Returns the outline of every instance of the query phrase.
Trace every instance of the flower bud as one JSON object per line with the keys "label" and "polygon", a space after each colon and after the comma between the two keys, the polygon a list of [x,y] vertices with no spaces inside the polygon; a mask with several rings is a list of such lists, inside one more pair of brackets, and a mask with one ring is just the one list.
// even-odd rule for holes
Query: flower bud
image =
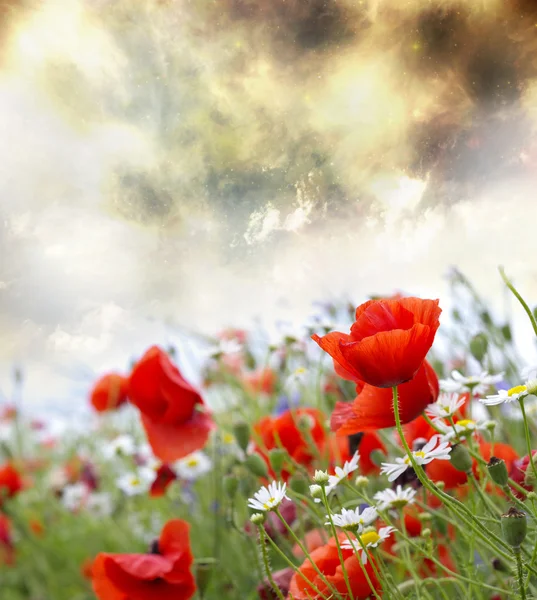
{"label": "flower bud", "polygon": [[427,528],[424,528],[421,533],[421,537],[425,539],[430,538],[432,534],[431,529]]}
{"label": "flower bud", "polygon": [[443,481],[439,481],[435,482],[435,484],[438,489],[443,490],[445,489],[445,482]]}
{"label": "flower bud", "polygon": [[507,342],[511,342],[512,340],[512,333],[511,328],[509,324],[506,324],[501,327],[501,332],[504,338]]}
{"label": "flower bud", "polygon": [[248,446],[250,438],[250,427],[247,422],[242,421],[236,423],[233,427],[234,435],[237,442],[240,448],[245,452]]}
{"label": "flower bud", "polygon": [[323,495],[322,491],[322,487],[319,485],[315,484],[309,486],[311,496],[315,499],[322,499]]}
{"label": "flower bud", "polygon": [[360,475],[356,477],[355,482],[355,486],[360,489],[367,487],[369,483],[369,479],[364,476]]}
{"label": "flower bud", "polygon": [[466,473],[472,470],[472,459],[466,447],[461,444],[455,444],[452,448],[450,455],[450,460],[452,465],[458,470]]}
{"label": "flower bud", "polygon": [[238,478],[234,475],[226,475],[223,480],[223,487],[224,491],[229,499],[233,499],[237,492],[239,486],[239,482]]}
{"label": "flower bud", "polygon": [[492,561],[492,566],[493,570],[501,572],[510,572],[510,568],[500,559],[495,557]]}
{"label": "flower bud", "polygon": [[249,454],[244,463],[245,467],[253,474],[259,477],[268,478],[268,471],[267,466],[264,460],[257,454]]}
{"label": "flower bud", "polygon": [[493,481],[497,484],[503,487],[503,486],[507,485],[509,477],[506,465],[504,460],[493,456],[489,461],[487,465],[487,469],[490,476]]}
{"label": "flower bud", "polygon": [[313,481],[317,484],[323,486],[329,483],[329,476],[327,472],[320,470],[316,470],[314,475],[313,477]]}
{"label": "flower bud", "polygon": [[288,453],[284,450],[278,448],[274,448],[269,453],[269,461],[272,469],[278,477],[280,475],[283,468],[284,463]]}
{"label": "flower bud", "polygon": [[295,474],[290,478],[289,485],[290,489],[299,494],[303,495],[307,495],[309,490],[309,486],[307,480],[303,476],[299,474]]}
{"label": "flower bud", "polygon": [[431,521],[432,520],[432,516],[431,513],[427,512],[423,512],[418,514],[418,519],[423,522]]}
{"label": "flower bud", "polygon": [[512,506],[507,513],[501,515],[501,527],[503,536],[507,543],[514,548],[519,548],[526,536],[527,532],[527,517],[525,513]]}
{"label": "flower bud", "polygon": [[477,333],[471,340],[469,345],[471,354],[477,361],[482,362],[486,355],[488,348],[488,340],[485,334],[481,333]]}
{"label": "flower bud", "polygon": [[253,524],[259,526],[263,525],[266,519],[265,513],[255,513],[251,515],[250,520]]}
{"label": "flower bud", "polygon": [[386,462],[386,456],[381,450],[377,449],[375,449],[370,453],[369,457],[372,463],[377,466],[380,467],[383,462]]}
{"label": "flower bud", "polygon": [[209,583],[217,562],[215,558],[204,558],[195,560],[195,574],[197,587],[199,596],[203,598],[206,589]]}

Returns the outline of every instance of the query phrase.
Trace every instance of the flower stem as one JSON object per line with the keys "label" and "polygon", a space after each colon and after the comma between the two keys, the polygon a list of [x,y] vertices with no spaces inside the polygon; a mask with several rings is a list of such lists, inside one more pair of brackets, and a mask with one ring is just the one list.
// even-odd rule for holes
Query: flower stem
{"label": "flower stem", "polygon": [[262,557],[266,575],[269,582],[272,588],[279,599],[280,600],[285,600],[282,592],[279,587],[274,580],[269,563],[268,554],[266,546],[265,531],[262,525],[258,527],[258,528]]}
{"label": "flower stem", "polygon": [[519,588],[519,592],[521,600],[526,600],[526,591],[524,583],[524,579],[523,566],[520,552],[520,548],[514,548],[513,551],[515,557],[517,568],[517,575]]}
{"label": "flower stem", "polygon": [[529,428],[528,422],[525,410],[524,402],[524,398],[519,398],[519,403],[521,410],[523,418],[525,436],[529,459],[536,482],[537,480],[537,469],[533,457],[533,453]]}
{"label": "flower stem", "polygon": [[505,273],[503,267],[499,267],[499,271],[502,278],[504,282],[509,289],[517,299],[527,314],[530,320],[535,333],[537,336],[537,322],[531,310],[525,301],[508,278]]}

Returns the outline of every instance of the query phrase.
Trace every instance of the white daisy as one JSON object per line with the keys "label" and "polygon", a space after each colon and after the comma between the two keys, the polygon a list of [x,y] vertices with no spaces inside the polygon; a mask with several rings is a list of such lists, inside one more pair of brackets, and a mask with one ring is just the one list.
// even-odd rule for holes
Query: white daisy
{"label": "white daisy", "polygon": [[86,501],[85,506],[86,510],[93,516],[97,518],[105,517],[111,515],[113,511],[113,505],[111,495],[105,492],[98,493],[94,493],[90,494]]}
{"label": "white daisy", "polygon": [[353,472],[358,468],[358,465],[360,456],[357,451],[353,456],[351,460],[344,463],[343,468],[336,466],[335,469],[335,474],[329,476],[328,484],[326,488],[326,494],[328,495],[339,483],[345,479]]}
{"label": "white daisy", "polygon": [[[418,465],[424,465],[436,459],[445,460],[449,460],[451,449],[447,441],[440,441],[441,435],[434,435],[421,450],[411,452]],[[381,463],[381,473],[388,475],[388,481],[394,481],[412,465],[408,455],[403,458],[399,457],[395,459],[395,463]]]}
{"label": "white daisy", "polygon": [[193,480],[197,479],[211,470],[212,466],[212,462],[206,454],[200,451],[197,451],[173,463],[173,469],[181,479],[188,480]]}
{"label": "white daisy", "polygon": [[128,496],[133,496],[147,493],[148,492],[155,477],[155,472],[153,469],[146,467],[142,467],[137,471],[123,474],[117,479],[116,484],[119,489]]}
{"label": "white daisy", "polygon": [[382,542],[388,538],[395,529],[394,527],[389,526],[380,528],[378,531],[374,530],[368,531],[360,535],[360,542],[357,540],[344,540],[341,544],[341,548],[353,550],[357,553],[359,552],[361,557],[361,561],[363,564],[367,564],[368,558],[366,548],[375,548]]}
{"label": "white daisy", "polygon": [[447,418],[456,414],[456,412],[465,404],[465,398],[460,396],[459,393],[453,392],[455,393],[441,393],[436,402],[427,406],[425,410],[428,417],[435,421],[439,419]]}
{"label": "white daisy", "polygon": [[89,490],[86,484],[82,483],[77,483],[65,486],[62,491],[61,498],[61,502],[66,509],[74,512],[80,509],[89,494]]}
{"label": "white daisy", "polygon": [[[368,526],[375,521],[378,515],[375,507],[367,507],[361,513],[359,507],[355,509],[349,509],[342,508],[341,514],[335,513],[331,516],[335,525],[344,529],[353,530],[357,529],[361,531],[363,528]],[[325,524],[329,525],[330,521]]]}
{"label": "white daisy", "polygon": [[399,509],[414,502],[414,498],[417,493],[415,489],[408,487],[404,489],[398,484],[395,491],[389,488],[378,492],[374,495],[374,499],[378,502],[378,510]]}
{"label": "white daisy", "polygon": [[121,434],[114,439],[103,446],[102,451],[104,458],[111,459],[116,456],[133,456],[136,452],[136,445],[133,437],[127,434]]}
{"label": "white daisy", "polygon": [[440,380],[440,386],[443,391],[448,392],[457,392],[472,391],[476,395],[482,395],[493,385],[497,383],[503,379],[504,373],[493,375],[490,374],[486,371],[481,372],[481,374],[476,376],[463,376],[459,371],[453,370],[451,373],[451,379]]}
{"label": "white daisy", "polygon": [[437,427],[443,431],[442,441],[447,441],[455,437],[462,439],[464,439],[479,430],[487,429],[487,422],[477,422],[471,419],[463,419],[460,420],[452,426],[444,423],[437,423]]}
{"label": "white daisy", "polygon": [[528,387],[525,385],[519,385],[507,390],[498,390],[497,394],[488,396],[485,398],[480,398],[479,401],[488,406],[492,406],[505,403],[509,403],[524,397],[528,395]]}
{"label": "white daisy", "polygon": [[274,481],[267,487],[261,487],[259,491],[254,494],[254,497],[248,500],[248,506],[259,511],[272,511],[280,505],[284,499],[289,499],[286,494],[286,484]]}

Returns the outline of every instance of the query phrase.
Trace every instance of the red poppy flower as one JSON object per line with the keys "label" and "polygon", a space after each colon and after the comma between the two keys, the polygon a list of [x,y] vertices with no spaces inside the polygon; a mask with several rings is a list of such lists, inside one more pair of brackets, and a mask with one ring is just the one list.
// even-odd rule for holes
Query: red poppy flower
{"label": "red poppy flower", "polygon": [[[272,573],[272,579],[285,598],[289,590],[290,582],[294,574],[294,568],[288,567]],[[278,596],[272,587],[272,586],[267,577],[257,588],[258,596],[260,600],[278,600]]]}
{"label": "red poppy flower", "polygon": [[410,297],[398,299],[371,300],[359,306],[356,310],[356,319],[349,334],[333,332],[321,337],[313,334],[312,338],[337,362],[340,374],[347,378],[364,382],[375,387],[389,388],[412,380],[422,365],[426,355],[432,345],[439,323],[438,318],[441,312],[437,300],[424,300],[417,298]]}
{"label": "red poppy flower", "polygon": [[150,492],[151,497],[160,497],[164,495],[168,487],[171,483],[177,479],[177,475],[168,465],[164,464],[157,469],[155,479],[151,485]]}
{"label": "red poppy flower", "polygon": [[9,462],[0,467],[0,506],[3,498],[10,498],[14,496],[23,489],[24,485],[21,475],[13,465]]}
{"label": "red poppy flower", "polygon": [[202,448],[206,443],[210,432],[214,425],[210,416],[204,409],[204,404],[200,395],[184,378],[165,352],[161,349],[155,346],[148,350],[133,368],[129,381],[129,399],[141,412],[142,422],[154,454],[164,462],[172,462]]}
{"label": "red poppy flower", "polygon": [[127,401],[128,385],[128,379],[117,373],[109,373],[100,378],[95,384],[90,394],[90,401],[94,409],[98,412],[104,412],[116,409]]}
{"label": "red poppy flower", "polygon": [[188,600],[195,594],[196,587],[191,568],[193,560],[189,539],[189,524],[181,520],[172,520],[165,525],[158,541],[154,546],[151,554],[112,554],[102,553],[98,554],[91,568],[94,591],[99,600],[146,600],[150,598],[161,600]]}
{"label": "red poppy flower", "polygon": [[262,393],[268,395],[273,395],[277,381],[277,377],[273,370],[269,368],[266,368],[244,376],[244,382],[247,389],[254,395]]}
{"label": "red poppy flower", "polygon": [[318,452],[322,452],[326,441],[326,435],[323,424],[325,417],[320,410],[312,408],[301,408],[286,411],[276,418],[268,416],[261,419],[254,427],[256,445],[254,449],[268,461],[267,451],[282,446],[295,461],[305,466],[310,466],[315,456],[315,451],[310,445],[310,439],[317,448]]}
{"label": "red poppy flower", "polygon": [[[376,430],[395,426],[395,420],[393,410],[392,390],[388,388],[381,388],[366,384],[361,392],[352,403],[337,403],[331,417],[331,428],[339,435],[350,435],[358,432]],[[412,380],[398,386],[398,392],[401,423],[408,423],[420,415],[426,406],[437,399],[439,391],[438,379],[429,362],[425,361]]]}
{"label": "red poppy flower", "polygon": [[[329,596],[328,587],[322,580],[313,566],[312,562],[317,566],[318,570],[322,572],[326,579],[344,599],[348,597],[348,591],[338,554],[335,538],[331,538],[328,543],[311,552],[310,559],[306,559],[292,578],[288,595],[296,600],[318,599]],[[381,585],[375,575],[372,564],[373,560],[370,556],[367,565],[362,565],[358,556],[351,550],[342,549],[344,564],[354,600],[364,600],[370,597],[373,591],[368,582],[364,573],[363,568],[367,571],[370,580],[376,591],[380,590]],[[307,582],[311,581],[321,593],[320,594]],[[347,539],[343,532],[338,538],[342,541]]]}

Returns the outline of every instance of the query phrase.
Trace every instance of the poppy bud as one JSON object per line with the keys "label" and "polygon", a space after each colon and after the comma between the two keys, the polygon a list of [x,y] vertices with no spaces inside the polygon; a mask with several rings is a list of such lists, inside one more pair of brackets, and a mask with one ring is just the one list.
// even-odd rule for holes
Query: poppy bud
{"label": "poppy bud", "polygon": [[493,481],[497,484],[503,487],[503,486],[507,485],[509,477],[506,465],[504,460],[493,456],[489,461],[487,465],[487,469],[490,476]]}
{"label": "poppy bud", "polygon": [[290,488],[295,492],[302,495],[307,495],[309,489],[309,485],[306,479],[300,474],[297,474],[292,476],[289,483]]}
{"label": "poppy bud", "polygon": [[259,477],[268,478],[268,471],[267,466],[264,460],[257,454],[249,454],[244,462],[244,466],[253,474]]}
{"label": "poppy bud", "polygon": [[501,527],[503,536],[507,543],[514,548],[519,548],[526,536],[527,532],[527,517],[525,513],[512,506],[507,513],[501,515]]}
{"label": "poppy bud", "polygon": [[274,448],[269,453],[269,459],[272,470],[279,476],[282,470],[285,460],[287,456],[287,452],[284,450],[278,448]]}
{"label": "poppy bud", "polygon": [[492,566],[493,570],[503,572],[510,572],[510,569],[498,558],[494,558],[492,561]]}
{"label": "poppy bud", "polygon": [[370,453],[369,457],[372,463],[377,466],[380,467],[384,461],[385,463],[386,461],[386,456],[381,450],[377,449],[375,449]]}
{"label": "poppy bud", "polygon": [[512,335],[511,328],[509,324],[505,324],[505,325],[501,327],[501,332],[504,338],[507,342],[511,342],[512,340]]}
{"label": "poppy bud", "polygon": [[485,310],[486,311],[481,312],[480,316],[483,323],[488,326],[492,324],[492,319],[489,312]]}
{"label": "poppy bud", "polygon": [[469,345],[471,354],[477,361],[482,362],[486,355],[488,348],[488,340],[485,334],[481,333],[477,333],[471,340]]}
{"label": "poppy bud", "polygon": [[450,461],[453,466],[458,470],[467,473],[472,469],[472,459],[467,449],[461,444],[455,444],[452,448],[450,455]]}
{"label": "poppy bud", "polygon": [[245,452],[248,446],[250,438],[250,426],[245,422],[241,421],[236,423],[233,427],[234,435],[237,442],[240,448]]}
{"label": "poppy bud", "polygon": [[233,499],[238,489],[239,483],[238,478],[233,475],[228,475],[224,477],[223,486],[224,490],[229,499]]}
{"label": "poppy bud", "polygon": [[216,563],[216,559],[212,558],[205,558],[196,560],[195,565],[195,575],[198,592],[200,598],[204,598],[205,591],[209,582],[214,569]]}

